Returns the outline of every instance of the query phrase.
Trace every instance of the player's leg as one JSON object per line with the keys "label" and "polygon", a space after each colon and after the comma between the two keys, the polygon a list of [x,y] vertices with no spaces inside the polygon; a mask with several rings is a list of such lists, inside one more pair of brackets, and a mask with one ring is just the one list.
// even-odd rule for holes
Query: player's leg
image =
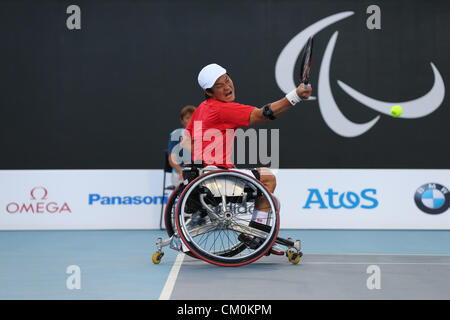
{"label": "player's leg", "polygon": [[[252,220],[260,223],[265,224],[267,219],[270,205],[266,197],[261,197],[255,200],[255,205]],[[260,182],[267,188],[269,192],[274,193],[276,186],[276,178],[270,169],[266,168],[257,168],[258,173]]]}
{"label": "player's leg", "polygon": [[[271,207],[269,202],[266,197],[261,196],[255,200],[255,205],[252,216],[252,220],[249,225],[250,226],[264,231],[268,230],[267,225],[268,221],[267,221],[270,216],[269,212]],[[276,177],[270,169],[266,168],[258,168],[252,171],[257,179],[266,187],[269,192],[273,194],[275,190],[276,186]],[[268,254],[270,253],[278,255],[283,255],[284,253],[283,249],[277,246],[274,246],[269,250]],[[254,243],[258,239],[249,239],[243,236],[241,236],[242,241],[246,242]],[[277,203],[279,211],[279,204],[277,199],[273,195],[273,197]]]}

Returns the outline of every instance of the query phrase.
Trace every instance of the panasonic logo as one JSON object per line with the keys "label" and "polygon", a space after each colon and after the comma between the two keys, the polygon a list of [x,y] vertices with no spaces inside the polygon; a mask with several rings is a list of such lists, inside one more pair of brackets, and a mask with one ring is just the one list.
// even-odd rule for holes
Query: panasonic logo
{"label": "panasonic logo", "polygon": [[[156,205],[161,205],[163,200],[163,196],[103,196],[99,194],[89,194],[89,205],[93,205],[97,204],[102,205]],[[166,204],[168,200],[168,195],[164,193],[164,203]]]}

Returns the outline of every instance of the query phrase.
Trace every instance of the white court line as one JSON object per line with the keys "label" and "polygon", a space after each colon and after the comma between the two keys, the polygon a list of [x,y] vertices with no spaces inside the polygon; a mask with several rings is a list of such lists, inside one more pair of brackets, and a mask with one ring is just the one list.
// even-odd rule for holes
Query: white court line
{"label": "white court line", "polygon": [[421,256],[442,257],[450,257],[450,254],[389,254],[369,253],[308,253],[309,256],[399,256],[403,257],[408,256],[418,256],[423,257]]}
{"label": "white court line", "polygon": [[326,265],[378,265],[450,265],[450,263],[446,263],[430,262],[429,263],[425,262],[304,262],[300,264],[307,265],[305,264]]}
{"label": "white court line", "polygon": [[181,253],[179,254],[178,254],[167,279],[164,287],[160,295],[159,300],[169,300],[174,288],[177,277],[183,261],[185,255]]}

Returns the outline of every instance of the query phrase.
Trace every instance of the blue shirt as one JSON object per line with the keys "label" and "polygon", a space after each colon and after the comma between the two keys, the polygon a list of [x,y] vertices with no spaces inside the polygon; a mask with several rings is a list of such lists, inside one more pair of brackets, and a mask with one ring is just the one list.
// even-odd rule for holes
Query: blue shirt
{"label": "blue shirt", "polygon": [[[177,154],[178,158],[179,165],[182,166],[183,164],[182,160],[183,158],[183,150],[180,145],[185,129],[183,128],[179,128],[172,131],[169,136],[168,149],[167,147],[168,155],[169,155],[173,153]],[[172,168],[172,172],[175,172],[175,169]],[[178,146],[178,148],[174,148]]]}

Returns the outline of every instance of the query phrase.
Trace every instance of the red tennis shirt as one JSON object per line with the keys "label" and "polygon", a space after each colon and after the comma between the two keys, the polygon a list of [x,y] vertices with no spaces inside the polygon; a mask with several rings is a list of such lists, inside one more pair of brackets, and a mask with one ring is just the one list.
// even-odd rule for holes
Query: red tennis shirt
{"label": "red tennis shirt", "polygon": [[231,155],[233,151],[233,145],[235,134],[235,130],[240,127],[249,127],[250,113],[257,107],[231,102],[222,102],[211,98],[201,103],[194,113],[188,125],[185,130],[184,135],[190,137],[192,141],[192,155],[194,163],[202,162],[206,165],[215,165],[228,168],[232,168]]}

